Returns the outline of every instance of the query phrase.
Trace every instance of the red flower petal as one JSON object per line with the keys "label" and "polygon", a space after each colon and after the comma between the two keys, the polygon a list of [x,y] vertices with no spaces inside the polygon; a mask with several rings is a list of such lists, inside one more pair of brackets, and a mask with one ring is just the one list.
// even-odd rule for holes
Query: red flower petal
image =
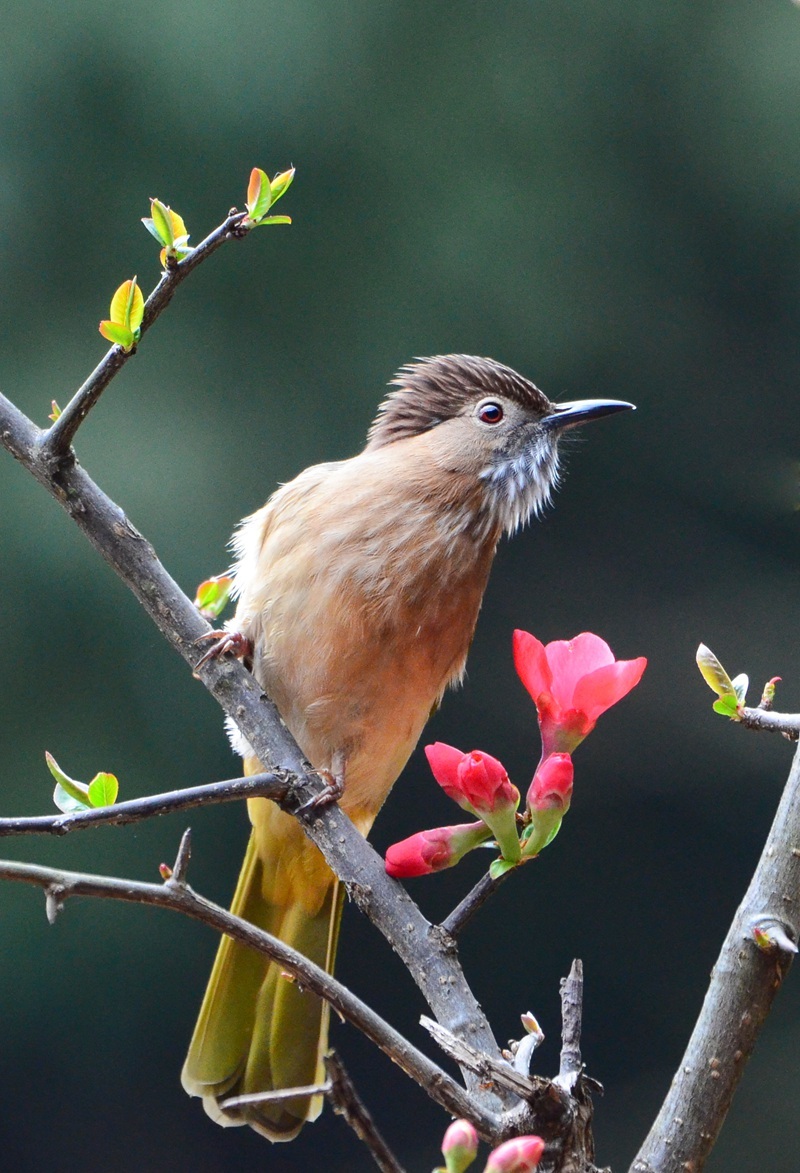
{"label": "red flower petal", "polygon": [[454,790],[460,793],[458,778],[458,768],[466,755],[461,751],[445,743],[436,742],[425,747],[425,753],[431,769],[436,780],[445,790],[449,794]]}
{"label": "red flower petal", "polygon": [[576,687],[581,678],[603,666],[614,664],[614,657],[607,643],[593,633],[583,632],[570,641],[554,641],[548,644],[545,650],[548,664],[552,674],[552,693],[561,709],[582,708],[574,698]]}
{"label": "red flower petal", "polygon": [[553,675],[550,668],[544,645],[530,633],[520,630],[515,630],[513,636],[513,652],[516,671],[535,703],[542,694],[550,693],[553,680]]}
{"label": "red flower petal", "polygon": [[646,658],[642,657],[629,661],[619,661],[600,667],[584,676],[576,684],[573,700],[574,707],[584,712],[589,720],[593,722],[604,712],[616,703],[637,685],[641,678],[647,663]]}

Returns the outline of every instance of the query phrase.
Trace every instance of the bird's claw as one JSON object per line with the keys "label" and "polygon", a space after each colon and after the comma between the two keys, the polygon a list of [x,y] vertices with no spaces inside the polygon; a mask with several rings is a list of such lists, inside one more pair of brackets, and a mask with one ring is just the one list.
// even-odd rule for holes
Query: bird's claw
{"label": "bird's claw", "polygon": [[207,662],[227,654],[242,659],[252,654],[252,642],[240,632],[226,630],[206,632],[194,642],[200,644],[207,641],[214,641],[195,666],[195,674]]}
{"label": "bird's claw", "polygon": [[342,797],[345,787],[344,774],[336,774],[324,769],[316,770],[318,775],[324,779],[326,784],[320,792],[299,807],[297,813],[300,814],[324,808],[336,802]]}

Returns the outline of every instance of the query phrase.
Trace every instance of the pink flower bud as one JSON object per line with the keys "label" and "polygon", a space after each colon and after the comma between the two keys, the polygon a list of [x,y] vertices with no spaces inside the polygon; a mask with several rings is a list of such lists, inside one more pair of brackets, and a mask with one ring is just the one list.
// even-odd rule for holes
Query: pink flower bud
{"label": "pink flower bud", "polygon": [[539,1136],[523,1136],[506,1141],[492,1152],[485,1168],[485,1173],[531,1173],[538,1165],[545,1147],[545,1142]]}
{"label": "pink flower bud", "polygon": [[519,792],[510,782],[504,765],[492,756],[477,750],[465,753],[451,746],[438,742],[424,748],[433,774],[448,796],[464,809],[482,816],[510,806],[515,811],[519,801]]}
{"label": "pink flower bud", "polygon": [[591,633],[583,633],[568,641],[554,641],[546,646],[529,633],[517,630],[514,634],[514,655],[517,672],[537,707],[545,757],[557,751],[571,753],[592,730],[599,716],[623,697],[639,682],[646,666],[644,657],[629,661],[616,661],[608,645],[599,637]]}
{"label": "pink flower bud", "polygon": [[464,824],[421,831],[389,847],[385,857],[385,868],[388,874],[396,878],[405,878],[427,874],[453,866],[468,852],[492,836],[492,830],[482,822]]}
{"label": "pink flower bud", "polygon": [[476,1156],[478,1148],[478,1135],[473,1125],[469,1121],[461,1119],[454,1122],[450,1125],[445,1134],[442,1145],[442,1151],[446,1165],[446,1173],[463,1173],[472,1163]]}
{"label": "pink flower bud", "polygon": [[527,805],[534,811],[557,809],[564,813],[569,809],[572,794],[574,773],[572,759],[568,753],[554,753],[539,763],[527,795]]}

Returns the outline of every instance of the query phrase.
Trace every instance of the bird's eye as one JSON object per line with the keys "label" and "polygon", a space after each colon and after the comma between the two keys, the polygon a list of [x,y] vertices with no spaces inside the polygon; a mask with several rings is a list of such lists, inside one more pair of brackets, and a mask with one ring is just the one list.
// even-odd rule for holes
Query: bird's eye
{"label": "bird's eye", "polygon": [[479,406],[477,414],[481,422],[492,425],[497,424],[502,421],[504,414],[502,406],[498,403],[494,401],[487,401]]}

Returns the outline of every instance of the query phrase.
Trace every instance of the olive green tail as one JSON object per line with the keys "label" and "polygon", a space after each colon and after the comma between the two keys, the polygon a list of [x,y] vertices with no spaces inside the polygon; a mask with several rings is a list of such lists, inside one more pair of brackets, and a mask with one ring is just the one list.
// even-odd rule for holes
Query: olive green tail
{"label": "olive green tail", "polygon": [[[227,937],[222,938],[182,1073],[182,1083],[188,1094],[201,1096],[207,1113],[223,1126],[248,1124],[273,1141],[292,1140],[306,1121],[316,1119],[322,1108],[322,1096],[307,1096],[224,1109],[219,1104],[227,1098],[322,1083],[324,1076],[323,1057],[327,1048],[329,1007],[313,993],[302,991],[275,962]],[[264,876],[264,861],[257,850],[255,833],[251,836],[231,911],[277,937],[330,972],[333,965],[342,907],[340,886],[333,878],[313,915],[297,902],[280,906],[263,894],[276,891],[275,874]]]}

